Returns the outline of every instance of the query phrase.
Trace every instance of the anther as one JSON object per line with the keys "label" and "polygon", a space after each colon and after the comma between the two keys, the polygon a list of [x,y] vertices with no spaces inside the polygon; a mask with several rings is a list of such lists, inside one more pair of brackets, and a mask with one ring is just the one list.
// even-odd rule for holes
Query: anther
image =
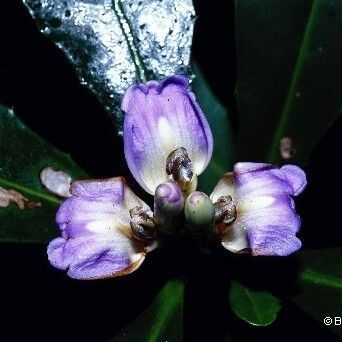
{"label": "anther", "polygon": [[156,234],[155,224],[152,211],[148,209],[144,209],[141,205],[133,208],[129,211],[131,219],[130,222],[131,227],[134,237],[139,240],[142,241],[149,239],[155,238]]}
{"label": "anther", "polygon": [[168,175],[172,177],[172,179],[178,183],[183,190],[187,189],[189,184],[192,180],[194,176],[193,165],[191,161],[185,148],[184,147],[180,147],[170,153],[167,159],[166,167],[166,171]]}
{"label": "anther", "polygon": [[232,197],[228,195],[229,196],[221,196],[218,200],[218,201],[214,203],[215,213],[215,222],[218,223],[222,223],[226,225],[228,225],[232,223],[236,218],[237,217],[236,206],[233,204]]}

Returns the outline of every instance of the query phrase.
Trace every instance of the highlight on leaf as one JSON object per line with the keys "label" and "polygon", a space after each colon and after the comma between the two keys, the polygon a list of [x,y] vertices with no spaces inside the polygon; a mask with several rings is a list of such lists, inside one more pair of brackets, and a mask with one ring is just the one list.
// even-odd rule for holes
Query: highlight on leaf
{"label": "highlight on leaf", "polygon": [[161,1],[147,0],[130,0],[126,1],[118,0],[79,1],[71,0],[63,1],[47,0],[22,0],[28,9],[42,33],[53,41],[66,55],[76,70],[81,82],[94,93],[111,116],[115,115],[119,128],[122,123],[123,117],[120,107],[121,98],[127,88],[137,81],[146,81],[148,76],[161,78],[178,73],[189,73],[190,53],[195,15],[192,0],[165,0]]}

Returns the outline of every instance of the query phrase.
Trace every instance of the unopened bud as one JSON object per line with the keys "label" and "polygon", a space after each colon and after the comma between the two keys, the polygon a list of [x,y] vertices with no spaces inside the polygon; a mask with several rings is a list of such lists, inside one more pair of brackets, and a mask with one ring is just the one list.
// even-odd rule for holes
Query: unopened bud
{"label": "unopened bud", "polygon": [[178,230],[182,216],[184,205],[184,198],[181,190],[178,185],[174,182],[166,182],[159,185],[156,189],[154,200],[154,218],[159,230],[165,233],[169,234],[173,234]]}
{"label": "unopened bud", "polygon": [[197,236],[204,236],[209,234],[213,230],[214,224],[214,218],[215,212],[214,207],[211,201],[207,195],[202,192],[196,191],[188,196],[185,203],[185,207],[184,211],[186,220],[186,225],[188,230],[192,235]]}

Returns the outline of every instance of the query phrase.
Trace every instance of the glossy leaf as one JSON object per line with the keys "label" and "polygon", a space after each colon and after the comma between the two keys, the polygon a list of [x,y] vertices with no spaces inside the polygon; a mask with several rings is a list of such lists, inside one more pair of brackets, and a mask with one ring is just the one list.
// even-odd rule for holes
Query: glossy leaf
{"label": "glossy leaf", "polygon": [[279,142],[282,137],[290,137],[297,152],[293,159],[294,163],[305,164],[311,152],[331,124],[341,113],[342,63],[342,46],[336,37],[340,36],[342,15],[342,1],[298,0],[276,1],[265,0],[257,1],[246,1],[236,0],[236,11],[237,73],[236,99],[240,117],[240,135],[238,144],[240,160],[256,160],[274,162],[280,162]]}
{"label": "glossy leaf", "polygon": [[302,270],[299,275],[300,292],[293,299],[296,305],[311,315],[323,324],[323,320],[326,316],[332,318],[333,322],[325,326],[341,336],[342,336],[342,324],[334,324],[335,317],[341,317],[342,299],[342,248],[329,248],[321,250],[302,251],[299,256],[300,265]]}
{"label": "glossy leaf", "polygon": [[0,241],[17,242],[46,242],[59,233],[55,224],[55,213],[62,200],[48,193],[41,184],[39,179],[39,175],[42,169],[48,166],[65,171],[75,179],[85,178],[85,173],[72,161],[70,157],[54,148],[45,141],[37,136],[18,119],[12,111],[0,105],[0,186],[6,189],[14,189],[21,193],[31,201],[41,202],[41,207],[24,210],[20,210],[13,204],[8,207],[0,208],[0,219],[1,223],[0,232]]}
{"label": "glossy leaf", "polygon": [[210,194],[220,178],[224,173],[231,170],[233,159],[233,149],[232,132],[229,119],[229,111],[220,103],[211,90],[204,77],[198,65],[194,62],[193,69],[195,78],[192,84],[192,89],[195,94],[198,101],[206,116],[213,134],[214,142],[214,147],[213,156],[207,168],[199,177],[199,189],[209,194]]}
{"label": "glossy leaf", "polygon": [[183,341],[183,306],[184,284],[181,280],[170,280],[164,287],[149,306],[135,319],[110,341],[114,342],[125,341],[129,342],[142,341],[156,342],[163,341]]}
{"label": "glossy leaf", "polygon": [[136,81],[143,81],[149,76],[160,78],[177,73],[187,73],[189,62],[194,20],[194,11],[191,0],[169,0],[158,2],[151,0],[140,1],[136,0],[123,1],[119,0],[99,0],[95,1],[73,0],[62,1],[48,0],[23,0],[31,12],[42,32],[58,45],[65,53],[76,69],[81,81],[92,90],[111,115],[115,114],[120,123],[122,118],[119,108],[122,95],[127,88]]}
{"label": "glossy leaf", "polygon": [[232,309],[238,317],[250,324],[257,326],[266,326],[274,322],[281,307],[280,300],[273,296],[271,293],[262,291],[255,291],[250,289],[235,281],[233,281],[230,289],[229,298]]}

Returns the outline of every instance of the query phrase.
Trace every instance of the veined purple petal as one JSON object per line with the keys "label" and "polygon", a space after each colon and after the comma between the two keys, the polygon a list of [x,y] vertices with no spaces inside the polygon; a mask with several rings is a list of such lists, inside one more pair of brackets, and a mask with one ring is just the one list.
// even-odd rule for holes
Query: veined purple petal
{"label": "veined purple petal", "polygon": [[300,227],[300,219],[295,210],[294,202],[291,196],[295,196],[303,190],[306,184],[305,173],[300,168],[290,165],[286,165],[280,168],[267,164],[255,163],[237,163],[234,168],[234,173],[226,174],[220,181],[211,196],[212,201],[216,201],[222,196],[232,196],[237,212],[236,220],[228,227],[219,230],[222,244],[225,248],[233,252],[248,250],[255,255],[287,255],[299,249],[301,245],[295,235]]}
{"label": "veined purple petal", "polygon": [[284,174],[288,181],[291,185],[293,189],[293,195],[296,196],[300,194],[303,191],[307,184],[306,176],[304,171],[300,168],[298,166],[292,165],[285,165],[280,168],[280,171]]}
{"label": "veined purple petal", "polygon": [[238,175],[240,175],[246,173],[258,172],[268,170],[274,169],[277,167],[270,164],[264,163],[244,162],[239,162],[234,165],[234,173]]}
{"label": "veined purple petal", "polygon": [[92,279],[113,277],[130,273],[137,269],[143,261],[146,254],[143,249],[138,243],[135,245],[123,234],[118,233],[111,236],[105,236],[97,234],[90,234],[66,240],[62,238],[53,239],[48,247],[48,255],[50,263],[55,267],[67,271],[68,276],[77,279]]}
{"label": "veined purple petal", "polygon": [[124,141],[125,157],[131,172],[142,187],[152,195],[158,185],[169,180],[166,170],[166,161],[169,154],[177,148],[184,147],[187,151],[190,159],[193,163],[195,173],[199,175],[208,164],[211,158],[213,147],[213,139],[209,125],[193,94],[188,90],[188,81],[186,77],[178,75],[169,78],[161,82],[153,81],[138,85],[133,85],[126,92],[122,104],[122,108],[125,112],[124,131]]}
{"label": "veined purple petal", "polygon": [[247,234],[248,246],[251,251],[252,255],[277,256],[286,256],[300,249],[301,247],[301,241],[296,237],[288,226],[275,226],[270,225],[264,226],[258,229],[250,230]]}
{"label": "veined purple petal", "polygon": [[81,279],[87,279],[109,277],[130,273],[138,267],[144,259],[147,252],[155,248],[154,241],[146,244],[134,239],[130,225],[130,219],[129,210],[137,206],[147,209],[150,208],[130,190],[121,176],[113,179],[81,181],[74,182],[71,187],[72,197],[66,200],[61,206],[57,214],[56,220],[63,236],[54,240],[48,246],[48,254],[51,264],[57,268],[67,270],[70,277]]}
{"label": "veined purple petal", "polygon": [[243,198],[246,194],[250,195],[254,194],[258,196],[269,194],[274,194],[273,195],[285,193],[291,196],[295,196],[303,191],[307,183],[304,171],[297,166],[291,165],[283,165],[280,169],[273,165],[260,163],[239,163],[234,166],[234,173],[237,184],[239,188],[239,197]]}

